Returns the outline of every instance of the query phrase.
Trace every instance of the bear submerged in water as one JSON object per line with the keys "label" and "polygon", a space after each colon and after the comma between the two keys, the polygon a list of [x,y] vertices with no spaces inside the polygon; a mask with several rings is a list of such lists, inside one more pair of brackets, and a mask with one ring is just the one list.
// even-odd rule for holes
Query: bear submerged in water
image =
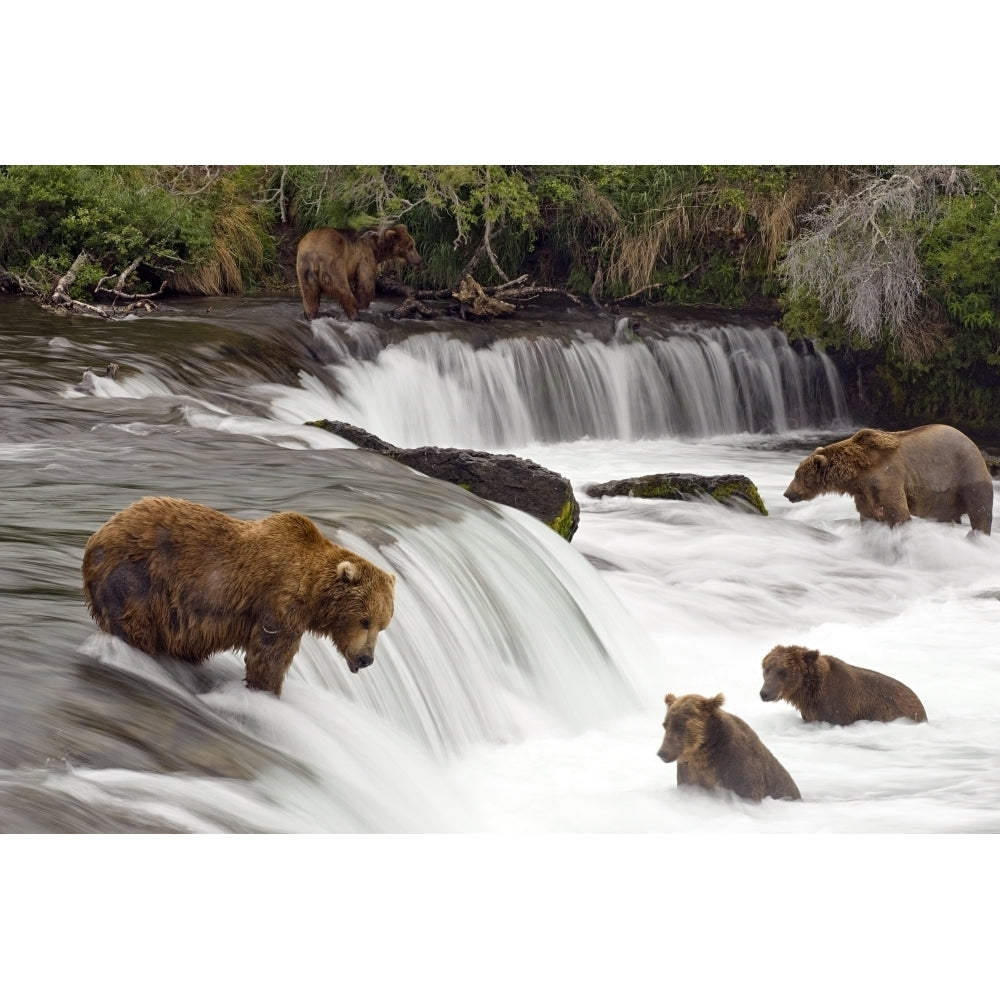
{"label": "bear submerged in water", "polygon": [[723,710],[724,696],[720,693],[710,699],[696,694],[680,696],[666,694],[667,713],[663,724],[664,736],[658,755],[666,763],[677,762],[677,785],[698,785],[707,789],[728,789],[743,798],[755,801],[768,797],[779,799],[801,799],[800,793],[793,779],[745,721]]}
{"label": "bear submerged in water", "polygon": [[784,700],[800,711],[804,721],[846,725],[862,720],[888,722],[898,718],[907,718],[917,722],[927,722],[926,712],[918,696],[903,683],[879,672],[851,665],[833,656],[824,655],[801,646],[779,646],[774,647],[762,660],[763,684],[759,695],[763,701]]}

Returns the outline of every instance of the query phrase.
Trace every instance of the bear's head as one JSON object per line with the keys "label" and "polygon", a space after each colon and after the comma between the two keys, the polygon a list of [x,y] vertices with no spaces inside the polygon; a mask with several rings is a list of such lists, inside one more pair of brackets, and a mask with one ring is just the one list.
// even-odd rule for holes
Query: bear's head
{"label": "bear's head", "polygon": [[683,761],[699,750],[706,740],[706,723],[724,704],[724,697],[721,693],[709,699],[697,694],[679,696],[668,694],[664,697],[667,710],[663,725],[664,736],[658,756],[665,762]]}
{"label": "bear's head", "polygon": [[864,427],[848,439],[819,447],[798,465],[793,479],[783,495],[792,503],[812,499],[823,493],[848,493],[854,490],[859,473],[884,462],[887,456],[900,447],[897,434]]}
{"label": "bear's head", "polygon": [[797,468],[793,479],[784,493],[784,497],[793,503],[812,499],[826,491],[831,465],[830,460],[823,447],[819,447],[809,456],[801,462]]}
{"label": "bear's head", "polygon": [[415,242],[409,233],[406,226],[402,224],[397,224],[386,229],[382,232],[376,234],[376,260],[381,263],[394,259],[399,259],[414,267],[419,266],[422,260],[416,248]]}
{"label": "bear's head", "polygon": [[353,674],[373,663],[376,644],[380,632],[389,625],[394,611],[395,574],[387,572],[357,555],[339,562],[334,569],[323,594],[324,605],[317,613],[312,630],[331,639],[346,661]]}
{"label": "bear's head", "polygon": [[762,659],[763,685],[760,691],[760,697],[765,702],[783,700],[794,702],[797,697],[818,673],[820,653],[816,650],[810,650],[800,646],[785,646],[777,645]]}

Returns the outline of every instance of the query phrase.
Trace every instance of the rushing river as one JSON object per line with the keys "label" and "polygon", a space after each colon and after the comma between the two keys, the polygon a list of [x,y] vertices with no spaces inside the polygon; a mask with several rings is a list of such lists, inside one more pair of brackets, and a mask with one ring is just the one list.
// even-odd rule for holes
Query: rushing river
{"label": "rushing river", "polygon": [[[768,325],[676,320],[645,310],[638,323],[554,310],[487,329],[449,321],[392,322],[382,302],[355,324],[326,315],[308,324],[294,300],[185,300],[146,317],[114,323],[53,317],[27,302],[0,298],[1,649],[0,832],[783,832],[998,832],[1000,796],[1000,535],[969,539],[967,528],[917,521],[896,530],[860,524],[850,499],[830,496],[792,507],[781,495],[798,461],[819,442],[854,430],[834,369],[821,354],[795,351]],[[198,669],[146,656],[97,630],[80,597],[80,562],[86,540],[110,515],[143,495],[184,496],[244,518],[292,508],[311,516],[328,536],[398,574],[395,615],[371,667],[354,677],[328,641],[306,637],[279,699],[246,690],[240,653],[220,654]],[[656,758],[667,692],[725,693],[728,708],[749,723],[797,781],[803,801],[751,803],[676,787],[675,768]],[[581,502],[580,528],[570,545],[532,518],[423,477],[304,423],[321,418],[348,420],[399,446],[442,445],[518,453],[570,478]],[[917,691],[930,723],[806,725],[789,705],[760,702],[760,659],[776,643],[803,644],[894,676]],[[657,472],[742,473],[756,482],[770,516],[713,504],[586,497],[587,483]],[[116,381],[100,376],[109,360],[121,366]]]}

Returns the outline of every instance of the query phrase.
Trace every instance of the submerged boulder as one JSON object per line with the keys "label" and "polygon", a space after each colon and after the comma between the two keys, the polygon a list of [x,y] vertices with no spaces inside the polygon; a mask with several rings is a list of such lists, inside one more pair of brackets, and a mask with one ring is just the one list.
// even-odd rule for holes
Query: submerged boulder
{"label": "submerged boulder", "polygon": [[541,520],[567,540],[571,540],[579,524],[579,505],[570,482],[562,476],[531,461],[517,456],[452,448],[428,447],[405,449],[392,445],[363,429],[345,422],[321,419],[307,424],[329,431],[363,449],[386,456],[430,477],[455,484],[482,498],[518,509]]}
{"label": "submerged boulder", "polygon": [[768,512],[756,486],[748,477],[740,475],[703,476],[691,474],[666,473],[649,475],[588,485],[584,492],[591,497],[616,496],[627,496],[640,498],[682,500],[701,499],[707,496],[721,503],[745,509],[750,508],[765,516]]}

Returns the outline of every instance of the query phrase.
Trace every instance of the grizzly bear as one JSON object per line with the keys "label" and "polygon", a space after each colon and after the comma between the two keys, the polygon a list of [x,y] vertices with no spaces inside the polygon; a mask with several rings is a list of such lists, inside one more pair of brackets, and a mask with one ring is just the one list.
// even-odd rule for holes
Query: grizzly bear
{"label": "grizzly bear", "polygon": [[819,721],[841,726],[863,720],[888,722],[898,718],[907,718],[917,722],[927,721],[927,715],[917,695],[904,684],[886,675],[871,670],[850,665],[839,659],[801,646],[774,646],[762,660],[764,682],[759,695],[763,701],[785,700],[799,711],[806,722]]}
{"label": "grizzly bear", "polygon": [[993,485],[983,454],[969,438],[952,426],[937,424],[896,432],[863,428],[850,438],[819,448],[801,462],[783,496],[793,503],[812,499],[823,493],[850,494],[862,520],[878,520],[892,526],[908,521],[912,516],[959,523],[963,514],[968,514],[972,529],[990,535],[992,519]]}
{"label": "grizzly bear", "polygon": [[162,653],[195,664],[217,652],[233,648],[245,650],[246,686],[280,696],[283,681],[305,631],[330,638],[355,674],[372,663],[377,637],[393,616],[395,576],[325,538],[310,519],[296,512],[282,512],[257,520],[240,520],[194,502],[167,497],[145,497],[111,517],[87,542],[82,565],[85,599],[98,626],[151,656]]}
{"label": "grizzly bear", "polygon": [[677,761],[677,785],[698,785],[707,789],[725,788],[744,798],[760,802],[764,797],[801,799],[796,783],[746,722],[721,709],[725,697],[721,693],[710,699],[694,694],[677,697],[670,693],[665,696],[667,712],[663,725],[665,735],[658,755],[666,763]]}
{"label": "grizzly bear", "polygon": [[367,309],[374,297],[376,274],[379,265],[395,257],[415,267],[422,262],[415,243],[404,224],[398,224],[381,231],[370,231],[360,234],[352,230],[321,228],[306,233],[298,243],[296,269],[306,318],[312,320],[318,315],[321,294],[337,301],[350,320],[357,320],[359,309]]}

